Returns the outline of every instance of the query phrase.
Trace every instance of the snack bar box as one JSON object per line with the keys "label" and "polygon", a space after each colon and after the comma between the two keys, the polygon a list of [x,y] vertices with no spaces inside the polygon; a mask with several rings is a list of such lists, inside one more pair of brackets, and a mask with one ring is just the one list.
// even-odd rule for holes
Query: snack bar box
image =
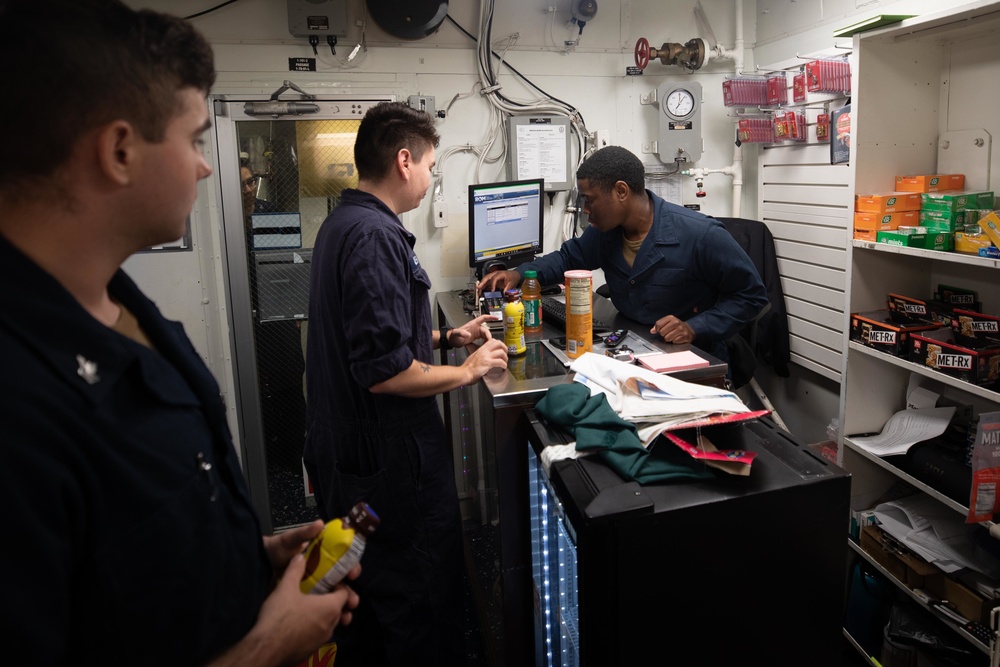
{"label": "snack bar box", "polygon": [[975,311],[955,308],[952,313],[950,325],[953,333],[958,344],[978,349],[993,347],[1000,347],[1000,317]]}
{"label": "snack bar box", "polygon": [[910,354],[909,336],[917,332],[928,331],[940,328],[942,324],[931,322],[904,324],[897,324],[892,321],[889,309],[878,310],[855,313],[851,315],[850,340],[857,342],[881,352],[895,356],[906,358]]}
{"label": "snack bar box", "polygon": [[[892,322],[899,324],[924,324],[937,321],[931,314],[926,301],[895,293],[888,293],[887,298],[887,306]],[[950,324],[950,320],[943,323]]]}
{"label": "snack bar box", "polygon": [[975,349],[959,345],[950,329],[943,328],[938,330],[912,333],[911,338],[910,360],[967,382],[979,385],[995,385],[1000,377],[1000,347]]}

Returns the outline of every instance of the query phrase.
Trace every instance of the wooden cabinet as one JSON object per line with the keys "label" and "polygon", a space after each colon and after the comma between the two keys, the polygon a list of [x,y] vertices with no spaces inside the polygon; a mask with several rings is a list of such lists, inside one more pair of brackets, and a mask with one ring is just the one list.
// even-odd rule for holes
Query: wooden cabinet
{"label": "wooden cabinet", "polygon": [[[966,189],[999,190],[989,179],[995,161],[991,151],[992,136],[1000,132],[1000,88],[995,83],[1000,72],[1000,41],[995,37],[1000,23],[1000,2],[976,2],[854,36],[851,165],[854,193],[894,191],[895,176],[908,174],[965,173]],[[849,340],[850,313],[885,308],[888,291],[928,299],[941,283],[978,290],[985,313],[1000,314],[1000,260],[850,240],[840,413],[840,463],[852,473],[852,508],[868,508],[889,488],[901,480],[964,517],[968,508],[852,442],[851,434],[878,432],[891,415],[905,407],[905,394],[912,373],[918,375],[922,385],[959,404],[970,405],[976,413],[1000,410],[1000,392],[976,386],[899,357],[889,356]],[[952,621],[948,624],[984,654],[983,664],[999,665],[997,642],[983,643]],[[922,603],[906,586],[883,571],[905,593]],[[949,622],[943,615],[923,604],[928,613]],[[867,558],[854,542],[850,544],[860,557]]]}

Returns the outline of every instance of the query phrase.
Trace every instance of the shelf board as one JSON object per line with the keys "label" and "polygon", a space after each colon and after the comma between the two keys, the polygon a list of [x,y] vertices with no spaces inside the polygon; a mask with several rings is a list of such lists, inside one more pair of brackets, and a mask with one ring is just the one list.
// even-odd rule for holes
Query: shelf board
{"label": "shelf board", "polygon": [[901,582],[867,554],[850,536],[847,541],[850,548],[874,567],[895,586],[909,596],[917,605],[926,610],[965,638],[974,646],[987,655],[991,654],[990,646],[983,643],[952,619],[928,605],[905,584]]}
{"label": "shelf board", "polygon": [[996,269],[1000,267],[1000,259],[982,257],[962,253],[898,246],[882,243],[852,239],[853,248],[931,259],[937,261]]}
{"label": "shelf board", "polygon": [[849,341],[849,349],[910,371],[991,401],[1000,403],[1000,392],[982,386],[967,382],[923,365],[914,363],[906,359],[878,351],[855,341]]}
{"label": "shelf board", "polygon": [[844,437],[844,444],[852,451],[871,461],[888,472],[945,505],[964,516],[968,516],[969,508],[945,495],[918,479],[914,477],[882,458],[854,443],[849,437]]}
{"label": "shelf board", "polygon": [[874,657],[868,655],[867,651],[856,641],[846,628],[843,628],[842,631],[845,638],[858,653],[861,658],[866,661],[868,665],[872,665],[874,667],[880,665],[880,663],[875,662]]}

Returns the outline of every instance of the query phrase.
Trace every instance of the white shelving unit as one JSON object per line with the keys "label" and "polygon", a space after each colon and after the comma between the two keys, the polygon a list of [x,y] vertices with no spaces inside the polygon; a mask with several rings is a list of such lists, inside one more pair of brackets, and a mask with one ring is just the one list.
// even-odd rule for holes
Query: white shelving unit
{"label": "white shelving unit", "polygon": [[[896,174],[965,173],[967,189],[1000,189],[989,177],[997,161],[991,153],[992,136],[1000,136],[1000,88],[994,84],[1000,74],[1000,42],[995,36],[1000,28],[1000,1],[980,1],[905,21],[885,29],[855,35],[853,52],[852,189],[857,193],[893,191]],[[870,508],[879,496],[901,480],[964,517],[969,509],[852,442],[851,434],[879,432],[891,415],[905,407],[905,394],[911,374],[918,374],[923,386],[961,404],[970,404],[977,413],[1000,409],[1000,393],[962,381],[929,368],[848,341],[849,313],[885,308],[888,291],[928,299],[940,283],[977,289],[985,312],[1000,314],[1000,260],[855,241],[849,241],[840,414],[841,438],[840,463],[852,473],[852,508]],[[921,601],[883,569],[882,573],[931,614],[944,621],[984,655],[983,665],[1000,666],[1000,640],[985,644]],[[854,551],[871,562],[855,543],[848,541]]]}

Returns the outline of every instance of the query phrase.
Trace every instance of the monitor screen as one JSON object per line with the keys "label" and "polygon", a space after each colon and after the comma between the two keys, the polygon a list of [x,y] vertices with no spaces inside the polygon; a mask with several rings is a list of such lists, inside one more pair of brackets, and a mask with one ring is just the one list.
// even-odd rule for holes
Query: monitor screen
{"label": "monitor screen", "polygon": [[470,267],[480,267],[490,260],[504,260],[515,258],[518,262],[529,261],[536,255],[542,252],[544,183],[542,179],[534,179],[470,185],[468,194],[469,220]]}

